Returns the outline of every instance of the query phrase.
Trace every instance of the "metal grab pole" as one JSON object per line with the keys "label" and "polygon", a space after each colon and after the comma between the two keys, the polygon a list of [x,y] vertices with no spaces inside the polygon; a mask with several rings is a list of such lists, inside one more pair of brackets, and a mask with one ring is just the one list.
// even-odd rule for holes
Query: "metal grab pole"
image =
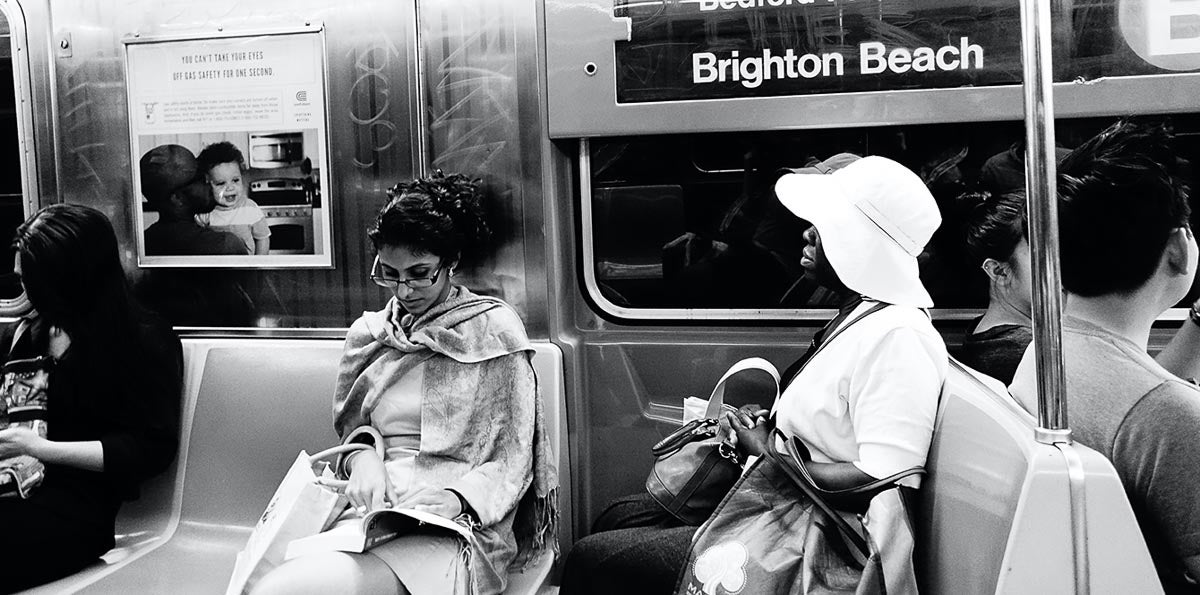
{"label": "metal grab pole", "polygon": [[1034,285],[1032,298],[1032,324],[1037,368],[1038,414],[1037,440],[1044,443],[1070,442],[1064,387],[1061,326],[1062,307],[1057,212],[1055,147],[1053,105],[1050,3],[1043,0],[1021,0],[1024,98],[1026,140],[1026,180],[1028,195],[1029,238]]}

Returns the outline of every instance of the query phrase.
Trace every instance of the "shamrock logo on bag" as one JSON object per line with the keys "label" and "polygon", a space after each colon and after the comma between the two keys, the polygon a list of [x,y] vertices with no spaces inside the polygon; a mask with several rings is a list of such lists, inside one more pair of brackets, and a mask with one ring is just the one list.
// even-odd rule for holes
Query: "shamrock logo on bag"
{"label": "shamrock logo on bag", "polygon": [[731,594],[738,593],[746,584],[747,576],[744,568],[748,558],[748,553],[744,545],[736,541],[711,546],[697,558],[693,569],[695,578],[703,584],[702,591],[705,595],[716,595],[718,586]]}

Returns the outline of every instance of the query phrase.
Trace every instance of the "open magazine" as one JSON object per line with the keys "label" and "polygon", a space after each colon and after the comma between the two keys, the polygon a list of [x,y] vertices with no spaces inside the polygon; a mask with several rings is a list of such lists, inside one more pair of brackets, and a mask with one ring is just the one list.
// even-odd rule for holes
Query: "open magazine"
{"label": "open magazine", "polygon": [[311,536],[292,540],[287,549],[284,559],[290,559],[311,553],[326,551],[341,551],[359,553],[402,535],[424,531],[436,527],[454,532],[466,539],[471,539],[470,529],[460,523],[432,513],[408,508],[391,508],[372,511],[360,518],[344,521],[326,531]]}
{"label": "open magazine", "polygon": [[[0,367],[0,429],[4,429],[23,426],[31,429],[44,438],[47,434],[47,393],[49,372],[55,361],[48,356],[31,359],[12,360]],[[44,474],[44,465],[36,459],[27,455],[0,458],[0,496],[13,496],[28,497],[29,492],[42,481]]]}

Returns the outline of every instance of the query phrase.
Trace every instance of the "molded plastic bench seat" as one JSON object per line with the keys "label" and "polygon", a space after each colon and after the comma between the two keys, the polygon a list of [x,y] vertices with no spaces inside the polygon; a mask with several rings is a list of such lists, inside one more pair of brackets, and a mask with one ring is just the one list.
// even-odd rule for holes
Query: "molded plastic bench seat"
{"label": "molded plastic bench seat", "polygon": [[[301,449],[314,452],[337,441],[331,426],[332,397],[342,340],[217,339],[184,339],[185,373],[181,451],[174,467],[148,485],[141,500],[127,504],[118,520],[118,545],[104,557],[104,563],[28,593],[223,593],[239,552],[286,470]],[[564,403],[561,351],[550,343],[535,344],[534,365],[546,408],[547,426],[562,469],[567,469],[562,427]],[[554,562],[548,555],[541,565],[510,577],[509,593],[533,593],[544,590]],[[559,498],[569,500],[569,482],[564,474]]]}
{"label": "molded plastic bench seat", "polygon": [[[1014,401],[1000,383],[953,362],[943,392],[917,518],[917,569],[923,592],[954,594],[997,593],[1150,593],[1162,592],[1149,555],[1119,478],[1107,458],[1080,444],[1057,446],[1038,443],[1034,437],[1035,420]],[[1073,488],[1085,504],[1078,529],[1073,525],[1071,502]],[[1084,548],[1080,559],[1087,562],[1076,571],[1072,531],[1078,531]],[[1075,590],[1076,574],[1086,574],[1087,587]]]}

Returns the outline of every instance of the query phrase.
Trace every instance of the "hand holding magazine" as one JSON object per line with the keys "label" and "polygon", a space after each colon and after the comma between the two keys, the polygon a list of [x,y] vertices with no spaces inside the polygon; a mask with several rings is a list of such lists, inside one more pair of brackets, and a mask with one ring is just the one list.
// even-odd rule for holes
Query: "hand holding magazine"
{"label": "hand holding magazine", "polygon": [[325,551],[341,551],[359,553],[403,535],[427,531],[449,530],[466,539],[471,539],[471,531],[466,525],[429,512],[408,508],[385,508],[372,511],[360,518],[344,520],[333,528],[318,534],[293,540],[286,550],[285,559],[289,560],[307,554]]}
{"label": "hand holding magazine", "polygon": [[[0,367],[0,429],[22,427],[28,428],[44,438],[47,434],[47,400],[49,376],[55,360],[47,355],[39,358],[11,360]],[[10,496],[28,497],[32,489],[41,483],[45,470],[44,465],[34,457],[25,455],[0,458],[0,497]]]}

